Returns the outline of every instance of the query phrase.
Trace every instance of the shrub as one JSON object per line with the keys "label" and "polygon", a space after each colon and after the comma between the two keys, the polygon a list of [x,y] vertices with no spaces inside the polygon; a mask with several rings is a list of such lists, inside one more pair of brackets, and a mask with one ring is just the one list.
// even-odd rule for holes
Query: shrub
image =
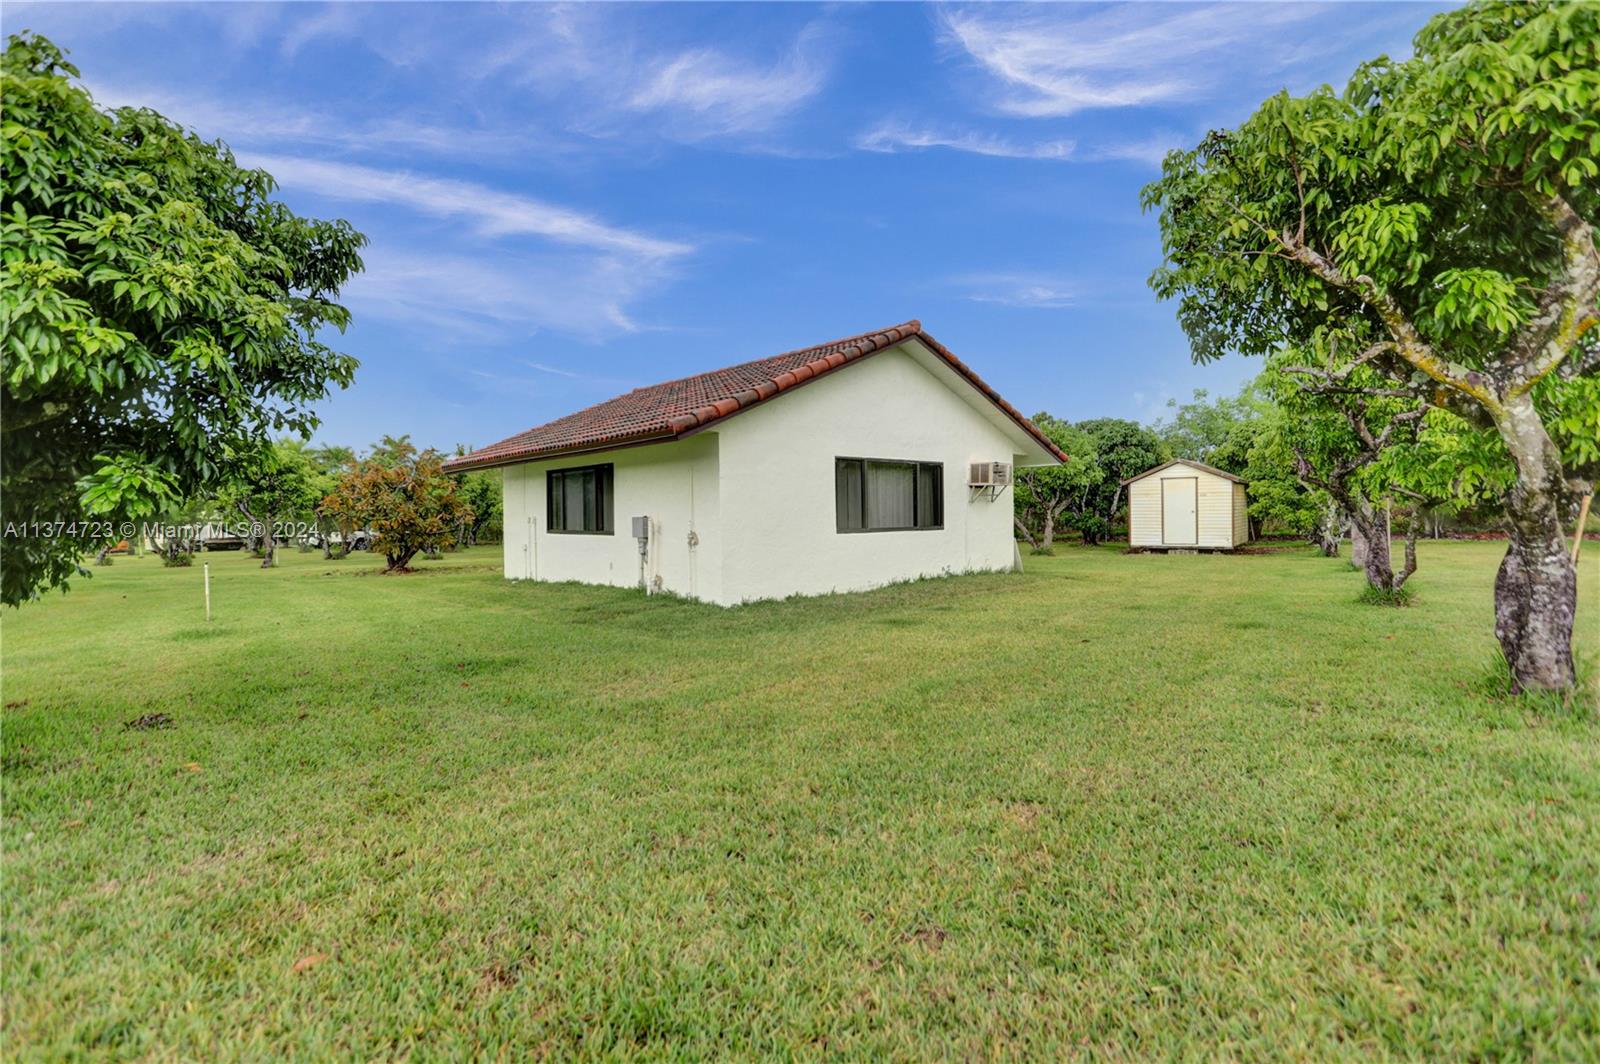
{"label": "shrub", "polygon": [[1380,589],[1369,584],[1364,586],[1358,600],[1365,604],[1378,606],[1401,607],[1409,606],[1413,599],[1412,589],[1404,587],[1393,589]]}

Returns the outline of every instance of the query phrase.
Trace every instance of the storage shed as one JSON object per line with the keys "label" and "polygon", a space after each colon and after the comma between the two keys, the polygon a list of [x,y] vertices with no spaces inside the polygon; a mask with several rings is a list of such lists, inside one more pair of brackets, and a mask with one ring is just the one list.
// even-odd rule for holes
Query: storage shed
{"label": "storage shed", "polygon": [[1130,548],[1157,550],[1231,550],[1249,541],[1245,482],[1235,475],[1202,463],[1176,459],[1121,482],[1128,492],[1129,540]]}

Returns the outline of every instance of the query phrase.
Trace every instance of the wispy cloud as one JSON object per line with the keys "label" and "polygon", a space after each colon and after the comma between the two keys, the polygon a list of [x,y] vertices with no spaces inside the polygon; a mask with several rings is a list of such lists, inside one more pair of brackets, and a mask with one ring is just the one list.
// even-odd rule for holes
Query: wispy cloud
{"label": "wispy cloud", "polygon": [[826,70],[807,44],[813,35],[806,32],[785,57],[773,64],[759,64],[712,49],[698,49],[671,56],[657,63],[642,79],[625,103],[637,112],[676,115],[682,128],[700,137],[766,130],[818,94],[826,83]]}
{"label": "wispy cloud", "polygon": [[639,136],[689,142],[769,131],[818,96],[827,86],[831,65],[826,23],[815,20],[778,49],[719,44],[675,47],[658,44],[651,24],[638,22],[637,13],[622,5],[556,5],[523,9],[521,32],[511,34],[479,65],[479,78],[509,77],[513,83],[540,95],[546,105],[559,101],[571,111],[573,128],[594,136]]}
{"label": "wispy cloud", "polygon": [[180,95],[149,87],[138,88],[94,82],[87,85],[97,104],[107,108],[126,106],[150,108],[210,139],[223,139],[233,146],[293,144],[300,147],[312,145],[337,149],[343,152],[388,154],[421,152],[445,157],[463,154],[504,156],[515,152],[560,150],[560,145],[551,138],[531,132],[527,125],[515,130],[435,125],[417,119],[383,118],[375,121],[274,102],[243,101],[189,94]]}
{"label": "wispy cloud", "polygon": [[524,359],[524,364],[541,372],[569,378],[577,378],[582,375],[574,371],[552,366],[539,362]]}
{"label": "wispy cloud", "polygon": [[549,256],[487,250],[473,255],[413,251],[381,245],[364,253],[366,269],[351,282],[345,294],[358,313],[420,324],[459,340],[474,341],[515,339],[548,329],[593,340],[640,330],[627,308],[665,283],[669,276],[611,256]]}
{"label": "wispy cloud", "polygon": [[[591,214],[474,182],[294,156],[240,154],[241,162],[269,170],[286,188],[343,201],[371,203],[410,214],[461,221],[478,239],[470,251],[456,251],[430,236],[426,251],[392,241],[377,244],[363,256],[367,269],[348,286],[351,304],[363,313],[422,324],[456,339],[501,340],[548,329],[593,339],[640,329],[628,308],[677,277],[678,264],[695,246],[608,223]],[[406,229],[403,225],[386,227],[390,233]]]}
{"label": "wispy cloud", "polygon": [[1078,295],[1078,285],[1069,279],[1054,275],[1022,273],[993,273],[969,275],[956,279],[956,286],[965,290],[964,298],[971,301],[1019,308],[1057,309],[1074,304]]}
{"label": "wispy cloud", "polygon": [[[1111,9],[1066,4],[1016,7],[1002,5],[948,9],[940,14],[945,40],[962,50],[1002,84],[991,104],[1002,112],[1025,117],[1060,117],[1088,109],[1139,106],[1185,99],[1227,83],[1243,62],[1256,69],[1276,67],[1287,59],[1278,53],[1304,43],[1282,33],[1285,27],[1326,15],[1326,7],[1309,4],[1120,5]],[[1245,45],[1250,52],[1236,62],[1217,62],[1219,54]],[[1273,38],[1294,41],[1277,47]]]}
{"label": "wispy cloud", "polygon": [[996,135],[969,131],[941,131],[890,121],[881,124],[857,137],[856,146],[861,150],[884,153],[892,153],[940,148],[1002,158],[1064,161],[1072,158],[1076,149],[1075,141],[1067,139],[1019,142]]}
{"label": "wispy cloud", "polygon": [[333,199],[394,204],[436,217],[468,219],[480,235],[487,237],[536,236],[560,243],[652,259],[671,258],[694,250],[690,244],[652,237],[636,231],[607,224],[585,213],[472,182],[358,165],[291,156],[249,153],[241,155],[241,163],[270,171],[282,184],[302,188]]}

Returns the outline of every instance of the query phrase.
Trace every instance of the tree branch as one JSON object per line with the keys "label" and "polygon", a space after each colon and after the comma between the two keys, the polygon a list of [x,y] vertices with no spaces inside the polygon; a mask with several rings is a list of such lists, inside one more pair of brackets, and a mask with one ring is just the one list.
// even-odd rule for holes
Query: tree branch
{"label": "tree branch", "polygon": [[1328,258],[1286,232],[1282,234],[1270,234],[1283,250],[1286,257],[1300,263],[1329,285],[1353,294],[1377,313],[1394,340],[1393,351],[1408,363],[1442,385],[1471,397],[1492,411],[1500,411],[1501,403],[1482,376],[1473,372],[1458,372],[1436,354],[1399,303],[1366,275],[1349,276]]}
{"label": "tree branch", "polygon": [[1523,329],[1513,346],[1515,355],[1507,398],[1514,398],[1528,391],[1563,362],[1587,331],[1600,323],[1600,252],[1596,249],[1594,228],[1558,193],[1535,203],[1552,225],[1562,243],[1562,271],[1541,293],[1534,316]]}

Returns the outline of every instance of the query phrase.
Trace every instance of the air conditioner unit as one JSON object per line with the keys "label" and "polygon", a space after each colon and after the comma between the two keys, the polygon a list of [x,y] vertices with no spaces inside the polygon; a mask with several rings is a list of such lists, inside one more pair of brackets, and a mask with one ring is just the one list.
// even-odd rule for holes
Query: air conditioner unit
{"label": "air conditioner unit", "polygon": [[1010,463],[1000,462],[976,462],[969,465],[969,487],[978,488],[999,488],[1010,484],[1012,479],[1012,468]]}

